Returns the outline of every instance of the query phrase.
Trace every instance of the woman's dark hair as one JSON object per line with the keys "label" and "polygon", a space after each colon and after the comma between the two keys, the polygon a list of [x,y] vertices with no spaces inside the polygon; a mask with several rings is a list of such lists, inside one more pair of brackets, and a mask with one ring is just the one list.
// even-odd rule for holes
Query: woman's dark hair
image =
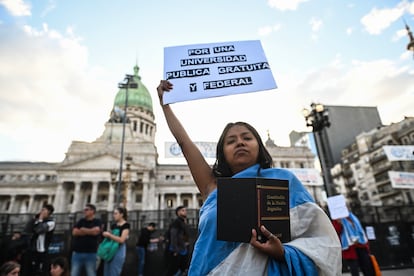
{"label": "woman's dark hair", "polygon": [[123,214],[124,221],[125,220],[127,220],[127,209],[123,207],[117,207],[116,209],[119,213]]}
{"label": "woman's dark hair", "polygon": [[64,257],[57,257],[53,259],[50,264],[52,266],[59,266],[61,267],[63,271],[62,276],[69,276],[69,267],[67,259]]}
{"label": "woman's dark hair", "polygon": [[261,168],[268,168],[273,167],[273,161],[271,156],[265,147],[260,136],[254,127],[247,123],[243,122],[236,122],[234,123],[228,123],[225,127],[221,135],[217,144],[216,155],[216,160],[213,166],[213,172],[216,177],[228,177],[233,176],[234,173],[231,171],[230,167],[225,158],[224,153],[224,141],[225,137],[230,129],[234,126],[243,126],[247,128],[251,132],[258,142],[259,148],[258,158],[257,163],[259,163]]}
{"label": "woman's dark hair", "polygon": [[0,276],[5,276],[15,269],[20,267],[20,264],[14,261],[7,261],[9,262],[5,262],[2,266],[1,264],[0,271]]}

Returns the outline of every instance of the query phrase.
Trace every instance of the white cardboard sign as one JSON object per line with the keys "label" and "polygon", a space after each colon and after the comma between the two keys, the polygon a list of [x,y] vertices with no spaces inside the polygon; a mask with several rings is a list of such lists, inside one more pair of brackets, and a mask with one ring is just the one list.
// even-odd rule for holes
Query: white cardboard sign
{"label": "white cardboard sign", "polygon": [[346,205],[346,200],[344,196],[342,195],[335,195],[337,196],[328,197],[327,199],[327,203],[331,218],[332,220],[348,217],[349,215],[349,211]]}
{"label": "white cardboard sign", "polygon": [[169,47],[164,48],[164,79],[168,80],[174,85],[173,90],[168,93],[164,93],[163,104],[236,94],[268,90],[277,88],[275,81],[261,44],[259,40],[251,40],[249,41],[221,42],[222,43],[199,44]]}

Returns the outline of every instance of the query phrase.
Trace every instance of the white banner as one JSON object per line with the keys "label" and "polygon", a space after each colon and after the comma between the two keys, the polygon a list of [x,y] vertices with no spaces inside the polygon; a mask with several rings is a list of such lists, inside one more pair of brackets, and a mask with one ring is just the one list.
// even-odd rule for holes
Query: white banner
{"label": "white banner", "polygon": [[388,171],[388,173],[391,183],[392,188],[414,189],[414,173],[410,172],[389,171]]}
{"label": "white banner", "polygon": [[177,102],[236,94],[274,89],[277,87],[260,41],[258,40],[253,40],[249,41],[242,41],[189,45],[169,47],[164,48],[164,78],[170,81],[174,86],[172,91],[164,94],[163,101],[165,104]]}
{"label": "white banner", "polygon": [[295,174],[295,175],[302,183],[303,184],[307,186],[322,186],[323,184],[323,180],[320,174],[316,169],[308,168],[288,168],[288,170]]}
{"label": "white banner", "polygon": [[399,145],[397,146],[383,146],[384,151],[389,161],[414,161],[414,146],[412,145]]}
{"label": "white banner", "polygon": [[[216,151],[217,143],[215,142],[194,142],[201,152],[204,157],[207,158],[215,158],[216,156]],[[182,153],[181,149],[177,142],[165,142],[165,158],[182,158],[184,157]]]}

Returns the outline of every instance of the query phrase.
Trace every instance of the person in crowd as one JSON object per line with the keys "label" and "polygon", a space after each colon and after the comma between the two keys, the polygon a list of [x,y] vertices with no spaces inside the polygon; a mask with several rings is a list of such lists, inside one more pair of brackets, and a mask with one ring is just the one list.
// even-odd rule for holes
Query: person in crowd
{"label": "person in crowd", "polygon": [[358,218],[351,212],[349,212],[349,216],[345,218],[333,220],[333,224],[336,231],[339,236],[341,242],[342,250],[342,255],[344,260],[349,267],[352,276],[359,276],[359,270],[361,270],[364,276],[375,276],[375,272],[370,257],[369,245],[367,237],[364,231]]}
{"label": "person in crowd", "polygon": [[111,239],[119,243],[120,245],[115,255],[112,260],[104,262],[104,276],[120,276],[121,274],[126,255],[126,242],[129,236],[130,225],[127,221],[127,209],[122,207],[118,207],[114,210],[113,215],[114,222],[111,226],[111,232],[115,229],[119,229],[120,236],[115,235],[109,231],[103,231],[103,237]]}
{"label": "person in crowd", "polygon": [[138,275],[140,276],[144,275],[145,262],[148,246],[151,243],[158,242],[160,238],[153,238],[152,236],[153,234],[156,230],[156,225],[154,222],[150,222],[147,226],[141,229],[140,234],[138,240],[136,244],[136,248],[138,257]]}
{"label": "person in crowd", "polygon": [[[50,275],[53,276],[68,276],[70,275],[68,262],[66,258],[61,256],[53,259],[50,263]],[[81,274],[76,274],[79,275],[83,275]]]}
{"label": "person in crowd", "polygon": [[101,226],[102,224],[100,219],[95,218],[96,208],[94,204],[86,204],[84,210],[84,217],[80,219],[72,229],[72,250],[73,250],[71,262],[71,275],[76,276],[81,275],[83,269],[85,270],[87,276],[96,276],[96,268],[97,250],[101,233]]}
{"label": "person in crowd", "polygon": [[3,246],[4,253],[5,257],[5,261],[15,261],[19,263],[21,262],[22,256],[27,247],[27,241],[22,237],[22,233],[19,231],[14,231],[12,235],[9,240],[7,240]]}
{"label": "person in crowd", "polygon": [[[157,89],[162,109],[170,130],[181,148],[195,182],[205,202],[200,210],[199,231],[197,240],[195,244],[188,274],[193,275],[335,275],[341,275],[342,268],[340,242],[330,220],[323,210],[315,203],[313,198],[292,172],[285,169],[273,168],[273,162],[258,133],[251,125],[241,122],[227,124],[218,141],[216,155],[216,161],[213,167],[209,165],[168,104],[164,105],[162,101],[163,94],[173,89],[173,85],[168,81],[162,79]],[[291,241],[283,244],[276,236],[263,226],[259,228],[268,241],[262,243],[257,240],[258,234],[253,228],[250,244],[217,240],[217,186],[216,177],[250,178],[254,177],[283,179],[289,181],[289,196]]]}
{"label": "person in crowd", "polygon": [[20,264],[14,261],[7,261],[0,266],[0,276],[19,276],[20,270]]}
{"label": "person in crowd", "polygon": [[[53,205],[49,204],[45,204],[40,211],[26,226],[25,231],[30,237],[30,241],[29,250],[26,252],[29,258],[30,266],[29,272],[25,271],[22,275],[41,276],[49,274],[48,267],[49,269],[48,260],[48,248],[53,236],[54,231],[56,223],[52,216],[54,209]],[[26,270],[27,266],[23,268]]]}
{"label": "person in crowd", "polygon": [[176,218],[169,227],[168,233],[169,237],[168,236],[169,242],[167,250],[168,253],[167,258],[168,265],[167,270],[167,276],[176,275],[177,271],[180,274],[187,273],[188,267],[188,258],[189,252],[188,248],[189,234],[188,227],[186,222],[187,214],[187,209],[183,206],[178,206],[175,210]]}

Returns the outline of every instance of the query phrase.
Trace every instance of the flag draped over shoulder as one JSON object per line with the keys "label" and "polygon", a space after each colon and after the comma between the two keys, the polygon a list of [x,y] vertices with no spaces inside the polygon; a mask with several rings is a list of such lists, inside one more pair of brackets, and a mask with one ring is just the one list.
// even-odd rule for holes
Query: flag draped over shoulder
{"label": "flag draped over shoulder", "polygon": [[284,179],[289,181],[290,199],[289,205],[290,209],[291,241],[284,244],[285,254],[285,262],[279,262],[265,255],[249,244],[232,242],[220,241],[216,239],[217,221],[217,190],[213,191],[208,197],[200,211],[199,236],[194,249],[189,275],[330,275],[341,275],[342,265],[341,246],[337,235],[327,215],[313,200],[310,194],[295,176],[290,172],[284,169],[259,169],[259,165],[255,165],[233,176],[236,178],[259,177],[267,178]]}

